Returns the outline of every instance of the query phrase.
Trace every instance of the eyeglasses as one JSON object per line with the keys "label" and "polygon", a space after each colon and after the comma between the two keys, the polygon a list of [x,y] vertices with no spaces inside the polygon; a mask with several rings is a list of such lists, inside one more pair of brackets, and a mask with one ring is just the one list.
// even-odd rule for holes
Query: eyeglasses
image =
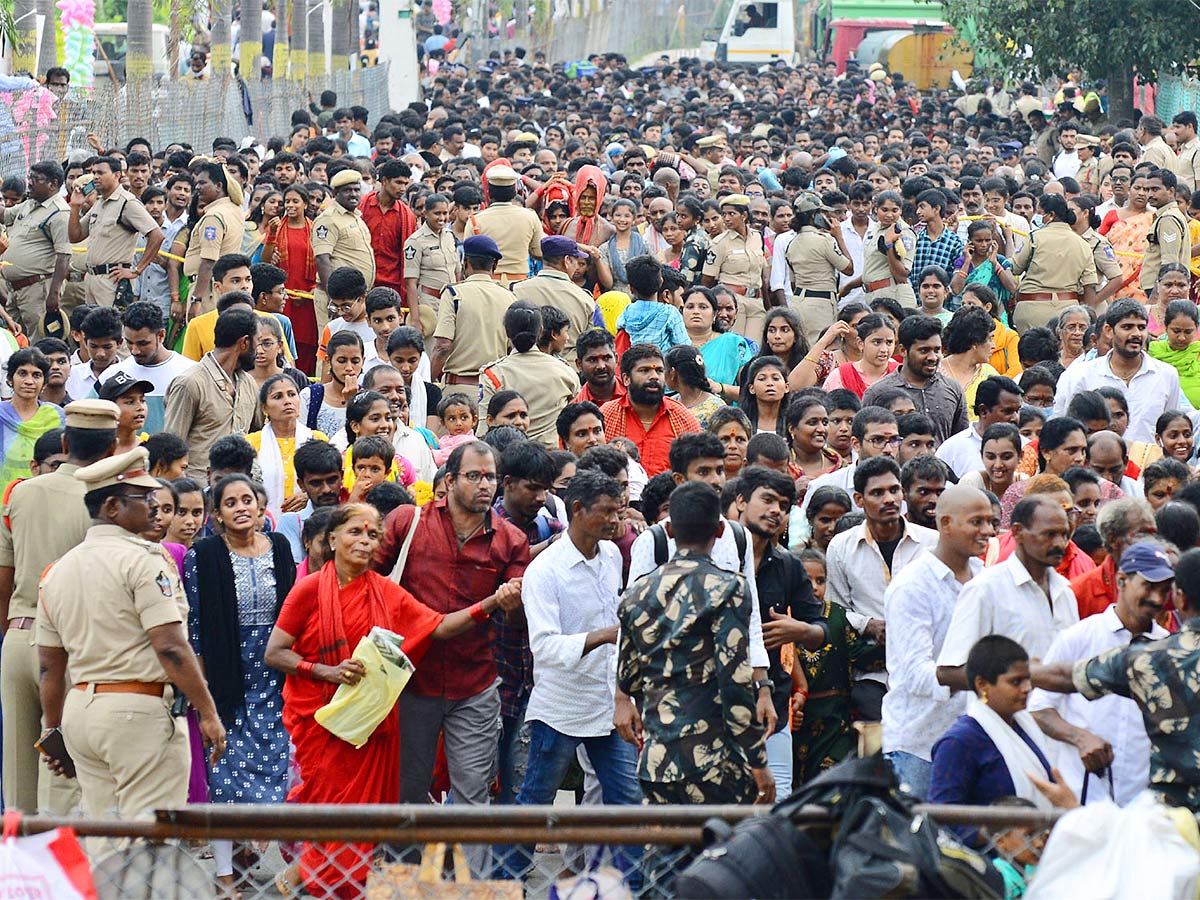
{"label": "eyeglasses", "polygon": [[150,490],[143,492],[133,492],[123,493],[119,495],[122,500],[130,502],[142,502],[156,506],[158,505],[153,501],[157,490]]}
{"label": "eyeglasses", "polygon": [[271,339],[264,339],[266,340],[261,340],[256,343],[256,347],[260,349],[269,350],[279,345],[278,341]]}
{"label": "eyeglasses", "polygon": [[498,483],[499,477],[497,473],[492,472],[471,471],[467,472],[460,472],[457,477],[463,478],[471,484],[478,484],[482,481],[492,484]]}
{"label": "eyeglasses", "polygon": [[884,437],[880,436],[864,438],[863,442],[875,448],[879,449],[887,446],[898,447],[902,444],[902,439],[899,435],[891,437]]}
{"label": "eyeglasses", "polygon": [[330,302],[327,307],[328,311],[332,313],[344,314],[352,310],[357,301],[349,301],[351,302],[339,303]]}

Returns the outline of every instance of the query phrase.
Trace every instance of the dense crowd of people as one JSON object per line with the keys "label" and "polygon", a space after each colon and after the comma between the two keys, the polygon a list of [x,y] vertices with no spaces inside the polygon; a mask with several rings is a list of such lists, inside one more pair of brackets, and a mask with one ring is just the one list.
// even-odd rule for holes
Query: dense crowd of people
{"label": "dense crowd of people", "polygon": [[[738,69],[686,59],[634,70],[615,53],[560,67],[505,52],[469,70],[450,64],[425,74],[425,100],[395,113],[340,105],[328,92],[282,136],[155,148],[146,140],[31,167],[27,182],[4,182],[0,421],[0,591],[7,621],[0,671],[5,806],[43,813],[134,816],[187,802],[248,803],[548,803],[580,767],[588,803],[770,803],[875,740],[910,793],[934,803],[1060,806],[1142,794],[1200,810],[1192,721],[1200,569],[1196,426],[1200,396],[1198,285],[1200,142],[1194,113],[1108,122],[1103,99],[1070,77],[1052,97],[1031,84],[973,81],[963,95],[919,94],[901,73],[822,65]],[[377,627],[400,634],[415,670],[392,713],[357,747],[319,724],[334,691],[367,675],[354,650]],[[361,889],[370,854],[307,844],[277,885],[323,897]],[[477,874],[523,875],[534,848],[513,846],[470,861]],[[252,848],[214,843],[216,875],[230,891]]]}

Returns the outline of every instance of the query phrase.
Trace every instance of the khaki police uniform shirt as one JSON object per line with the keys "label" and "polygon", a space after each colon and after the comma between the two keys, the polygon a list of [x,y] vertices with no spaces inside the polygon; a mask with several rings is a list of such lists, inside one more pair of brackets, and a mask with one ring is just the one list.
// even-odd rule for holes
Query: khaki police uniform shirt
{"label": "khaki police uniform shirt", "polygon": [[[549,449],[559,449],[556,423],[558,415],[567,404],[571,402],[580,389],[579,377],[572,367],[559,358],[545,353],[535,347],[525,353],[514,352],[487,365],[481,374],[480,383],[482,388],[481,407],[486,407],[491,397],[500,390],[516,390],[525,398],[529,409],[528,438],[541,443]],[[481,417],[481,427],[486,428],[486,424]]]}
{"label": "khaki police uniform shirt", "polygon": [[188,476],[206,481],[209,451],[220,437],[233,434],[244,435],[261,427],[261,413],[256,382],[248,372],[238,371],[232,381],[210,352],[204,355],[199,364],[176,376],[168,386],[164,397],[165,417],[163,429],[184,438],[189,444]]}
{"label": "khaki police uniform shirt", "polygon": [[[448,284],[455,281],[458,262],[458,253],[453,235],[449,227],[443,228],[440,234],[435,234],[424,222],[404,243],[404,279],[415,278],[420,287],[427,287],[440,293]],[[436,300],[429,295],[423,295],[418,302],[429,303],[432,298],[436,307]]]}
{"label": "khaki police uniform shirt", "polygon": [[1083,193],[1098,194],[1101,178],[1098,158],[1094,156],[1081,164],[1075,176]]}
{"label": "khaki police uniform shirt", "polygon": [[702,275],[714,277],[718,283],[733,286],[739,286],[761,290],[764,272],[768,266],[763,239],[760,233],[753,229],[748,229],[746,239],[730,229],[718,235],[712,242],[706,257]]}
{"label": "khaki police uniform shirt", "polygon": [[1155,285],[1160,267],[1169,263],[1178,263],[1190,269],[1191,247],[1187,219],[1175,201],[1155,212],[1147,242],[1138,286],[1148,292]]}
{"label": "khaki police uniform shirt", "polygon": [[1092,248],[1064,222],[1051,222],[1035,232],[1013,259],[1013,272],[1020,276],[1018,294],[1054,292],[1081,292],[1084,286],[1097,284],[1099,280],[1092,254]]}
{"label": "khaki police uniform shirt", "polygon": [[1186,185],[1190,190],[1195,191],[1200,182],[1200,136],[1187,142],[1181,147],[1177,161],[1177,175],[1180,181]]}
{"label": "khaki police uniform shirt", "polygon": [[495,270],[496,274],[526,276],[529,271],[529,257],[541,258],[540,242],[545,235],[541,221],[534,211],[508,202],[495,202],[469,218],[463,230],[467,237],[478,234],[492,237],[503,256]]}
{"label": "khaki police uniform shirt", "polygon": [[181,625],[186,622],[188,607],[176,565],[166,550],[113,524],[92,524],[82,544],[67,552],[50,570],[42,581],[37,620],[39,646],[64,648],[68,655],[69,680],[75,683],[164,682],[168,678],[150,642],[149,630],[164,625]]}
{"label": "khaki police uniform shirt", "polygon": [[901,229],[898,239],[892,226],[884,230],[877,223],[867,234],[864,247],[862,276],[863,282],[863,290],[868,290],[867,285],[887,278],[895,285],[889,261],[889,252],[879,250],[879,239],[882,234],[888,244],[897,241],[905,249],[900,259],[906,273],[911,272],[915,253],[916,235],[902,220],[898,222]]}
{"label": "khaki police uniform shirt", "polygon": [[[311,244],[314,257],[325,254],[330,256],[333,269],[348,266],[360,271],[365,277],[368,288],[372,287],[375,279],[376,263],[368,227],[358,210],[348,211],[335,201],[313,221]],[[193,232],[193,242],[197,235]]]}
{"label": "khaki police uniform shirt", "polygon": [[224,255],[241,252],[245,228],[244,212],[227,197],[223,197],[208,206],[192,230],[183,268],[184,274],[193,277],[198,273],[203,259],[214,262]]}
{"label": "khaki police uniform shirt", "polygon": [[[827,291],[833,292],[837,290],[838,274],[848,261],[839,249],[835,239],[828,231],[809,225],[801,228],[789,244],[785,253],[790,273],[792,292],[797,294],[802,290]],[[866,256],[864,251],[864,274]]]}
{"label": "khaki police uniform shirt", "polygon": [[146,235],[157,229],[158,225],[137,198],[124,188],[119,187],[108,199],[99,196],[89,212],[80,216],[80,226],[87,239],[86,265],[90,267],[109,264],[132,265],[133,257],[139,235]]}
{"label": "khaki police uniform shirt", "polygon": [[0,566],[14,569],[14,582],[9,609],[9,618],[34,617],[37,613],[38,584],[46,567],[83,540],[91,523],[84,504],[86,485],[72,476],[79,466],[64,463],[56,471],[22,481],[13,487],[0,519]]}
{"label": "khaki police uniform shirt", "polygon": [[474,378],[482,367],[506,354],[508,350],[508,340],[503,324],[503,315],[515,299],[513,294],[486,274],[477,273],[456,284],[447,286],[440,300],[434,338],[444,338],[452,342],[452,349],[443,366],[444,373]]}
{"label": "khaki police uniform shirt", "polygon": [[1089,227],[1081,236],[1092,249],[1093,258],[1097,272],[1107,281],[1123,278],[1119,262],[1109,240]]}
{"label": "khaki police uniform shirt", "polygon": [[4,211],[3,220],[11,244],[4,255],[3,275],[9,282],[29,277],[53,274],[57,261],[57,254],[71,254],[71,244],[68,237],[69,206],[61,196],[56,194],[42,202],[28,199]]}
{"label": "khaki police uniform shirt", "polygon": [[575,346],[579,335],[591,327],[597,304],[592,295],[569,279],[565,273],[554,269],[544,268],[538,276],[512,284],[512,292],[519,299],[532,301],[540,306],[552,306],[564,313],[569,318],[568,341],[562,355],[569,364],[573,364],[576,357]]}
{"label": "khaki police uniform shirt", "polygon": [[1177,157],[1170,147],[1161,136],[1156,136],[1147,144],[1143,146],[1140,162],[1148,162],[1153,164],[1156,168],[1165,169],[1174,173],[1177,165]]}

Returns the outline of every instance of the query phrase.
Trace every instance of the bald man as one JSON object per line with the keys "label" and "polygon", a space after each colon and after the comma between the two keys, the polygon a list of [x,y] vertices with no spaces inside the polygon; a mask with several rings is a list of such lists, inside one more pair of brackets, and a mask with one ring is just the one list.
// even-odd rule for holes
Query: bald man
{"label": "bald man", "polygon": [[1129,459],[1127,449],[1124,439],[1113,431],[1104,430],[1093,433],[1088,437],[1087,448],[1088,467],[1099,475],[1106,481],[1118,487],[1127,497],[1143,497],[1143,484],[1127,475]]}
{"label": "bald man", "polygon": [[938,677],[936,660],[941,650],[961,588],[984,568],[981,559],[995,530],[991,503],[981,489],[955,484],[946,489],[937,502],[935,515],[938,532],[938,545],[897,572],[885,592],[886,649],[889,689],[883,700],[883,749],[899,781],[924,801],[930,787],[932,745],[966,708],[965,692],[951,693],[950,687]]}

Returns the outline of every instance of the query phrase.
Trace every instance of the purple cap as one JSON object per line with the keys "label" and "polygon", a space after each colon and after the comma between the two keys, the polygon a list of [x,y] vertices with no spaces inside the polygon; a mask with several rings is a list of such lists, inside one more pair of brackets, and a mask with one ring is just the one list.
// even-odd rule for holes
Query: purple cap
{"label": "purple cap", "polygon": [[541,239],[541,249],[543,258],[562,258],[566,257],[587,258],[588,254],[579,248],[575,241],[565,236],[557,235]]}
{"label": "purple cap", "polygon": [[464,256],[478,256],[491,257],[497,260],[503,259],[503,255],[494,239],[485,235],[474,235],[465,239],[462,246]]}
{"label": "purple cap", "polygon": [[1156,583],[1171,580],[1174,576],[1174,568],[1167,553],[1157,543],[1142,541],[1127,548],[1122,555],[1117,568],[1121,572],[1127,574],[1141,574],[1147,581]]}

